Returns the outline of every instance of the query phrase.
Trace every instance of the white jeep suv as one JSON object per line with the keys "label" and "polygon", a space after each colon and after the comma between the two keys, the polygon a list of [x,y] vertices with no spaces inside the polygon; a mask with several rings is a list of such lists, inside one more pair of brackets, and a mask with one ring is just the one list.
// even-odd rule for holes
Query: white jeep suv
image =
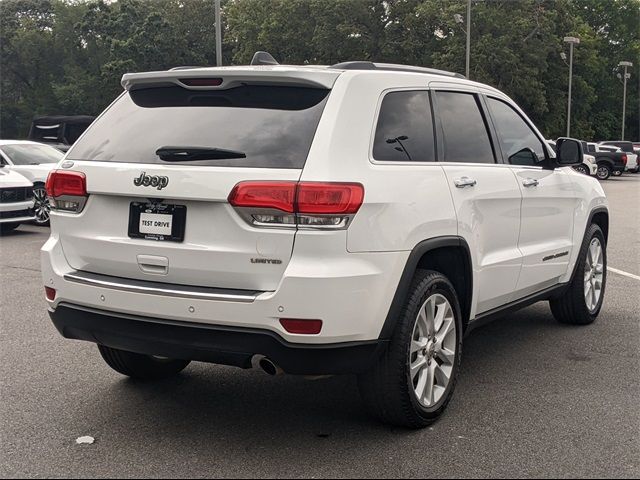
{"label": "white jeep suv", "polygon": [[42,250],[42,269],[50,316],[63,337],[97,343],[105,362],[122,374],[146,380],[179,373],[192,360],[302,375],[357,374],[366,408],[385,422],[416,428],[429,424],[443,412],[454,391],[465,332],[489,319],[540,300],[549,300],[555,317],[564,323],[589,324],[599,315],[605,291],[608,220],[607,201],[598,181],[563,167],[582,163],[581,142],[560,138],[556,156],[523,111],[502,92],[443,71],[356,61],[328,67],[279,66],[258,57],[250,67],[184,69],[124,75],[124,92],[79,139],[46,182],[52,205],[52,234]]}

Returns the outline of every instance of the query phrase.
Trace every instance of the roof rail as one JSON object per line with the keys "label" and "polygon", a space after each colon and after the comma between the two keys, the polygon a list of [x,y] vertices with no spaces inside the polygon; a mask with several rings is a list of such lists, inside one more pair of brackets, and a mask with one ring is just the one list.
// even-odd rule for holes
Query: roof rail
{"label": "roof rail", "polygon": [[192,66],[179,66],[169,69],[169,71],[172,71],[187,70],[191,69],[202,68],[204,67]]}
{"label": "roof rail", "polygon": [[419,73],[437,75],[465,79],[466,77],[458,73],[450,72],[431,68],[411,66],[395,64],[380,63],[376,63],[368,61],[352,61],[335,64],[328,68],[347,70],[374,70]]}

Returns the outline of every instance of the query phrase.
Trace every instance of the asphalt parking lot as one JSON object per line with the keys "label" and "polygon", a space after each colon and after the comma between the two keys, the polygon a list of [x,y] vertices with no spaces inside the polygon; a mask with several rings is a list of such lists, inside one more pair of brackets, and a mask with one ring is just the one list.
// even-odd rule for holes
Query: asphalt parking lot
{"label": "asphalt parking lot", "polygon": [[[474,331],[466,340],[463,367],[456,394],[445,416],[430,429],[414,432],[379,425],[363,413],[354,377],[339,377],[314,381],[293,377],[267,377],[263,373],[195,363],[176,379],[154,384],[137,383],[119,376],[104,364],[94,345],[61,339],[47,317],[39,270],[39,248],[46,241],[47,229],[22,225],[14,234],[0,239],[0,476],[5,477],[377,477],[640,477],[640,280],[610,272],[604,309],[598,322],[588,327],[565,327],[555,323],[546,304],[538,304]],[[640,175],[627,175],[604,182],[611,205],[612,216],[608,266],[640,276]],[[75,438],[88,434],[96,438],[94,445],[75,445]]]}

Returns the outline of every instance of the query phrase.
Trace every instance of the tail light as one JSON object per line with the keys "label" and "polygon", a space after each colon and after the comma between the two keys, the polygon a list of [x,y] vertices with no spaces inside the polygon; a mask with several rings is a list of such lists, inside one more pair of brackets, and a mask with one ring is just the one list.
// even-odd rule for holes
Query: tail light
{"label": "tail light", "polygon": [[622,160],[624,165],[626,166],[628,161],[628,158],[626,154],[624,154],[624,156],[623,154],[621,158]]}
{"label": "tail light", "polygon": [[237,184],[230,194],[228,200],[250,224],[260,227],[292,227],[322,229],[345,229],[361,206],[364,198],[364,187],[358,183],[320,182],[267,182],[250,181]]}
{"label": "tail light", "polygon": [[50,203],[52,209],[62,211],[76,213],[81,212],[87,200],[86,177],[84,173],[72,171],[53,170],[49,174],[45,186]]}

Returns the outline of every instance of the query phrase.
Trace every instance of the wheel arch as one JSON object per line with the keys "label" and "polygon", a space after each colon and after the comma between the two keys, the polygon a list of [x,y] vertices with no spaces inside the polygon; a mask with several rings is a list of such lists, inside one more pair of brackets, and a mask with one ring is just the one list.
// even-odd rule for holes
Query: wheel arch
{"label": "wheel arch", "polygon": [[466,240],[457,236],[444,236],[422,241],[412,250],[407,261],[399,282],[380,335],[379,339],[389,339],[393,334],[396,324],[416,271],[420,269],[426,269],[438,271],[447,277],[453,285],[458,296],[463,317],[463,324],[465,331],[469,323],[473,291],[473,270],[470,250]]}
{"label": "wheel arch", "polygon": [[585,233],[591,224],[596,224],[600,227],[603,232],[606,241],[608,244],[609,224],[609,213],[607,207],[596,207],[590,214],[587,223],[585,227]]}

